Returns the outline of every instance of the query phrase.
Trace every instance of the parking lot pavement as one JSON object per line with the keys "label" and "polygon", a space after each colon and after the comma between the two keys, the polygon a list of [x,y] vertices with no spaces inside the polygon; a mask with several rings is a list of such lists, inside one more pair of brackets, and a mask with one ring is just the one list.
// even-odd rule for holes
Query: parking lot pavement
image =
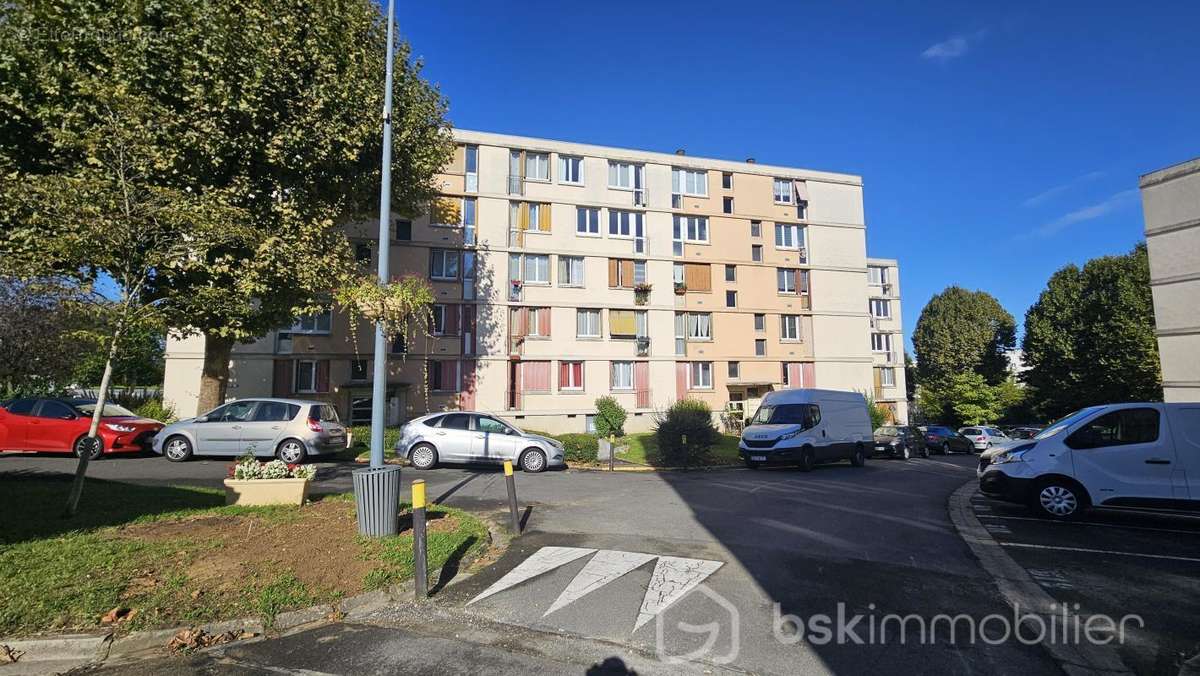
{"label": "parking lot pavement", "polygon": [[1140,511],[1093,510],[1074,523],[1038,519],[1022,506],[987,499],[978,495],[971,500],[975,516],[1004,549],[1056,602],[1068,604],[1073,614],[1104,614],[1115,620],[1133,614],[1144,620],[1144,627],[1131,617],[1125,626],[1129,629],[1125,642],[1116,647],[1121,658],[1136,673],[1178,674],[1183,662],[1200,652],[1200,516]]}

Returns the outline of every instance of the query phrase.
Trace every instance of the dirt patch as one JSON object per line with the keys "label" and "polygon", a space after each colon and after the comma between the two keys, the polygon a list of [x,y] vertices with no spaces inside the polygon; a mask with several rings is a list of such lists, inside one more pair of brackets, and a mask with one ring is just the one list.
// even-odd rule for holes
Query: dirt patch
{"label": "dirt patch", "polygon": [[[366,556],[358,538],[353,502],[325,500],[302,506],[297,518],[274,518],[256,515],[206,516],[126,526],[115,531],[115,537],[150,542],[186,541],[197,545],[172,557],[171,565],[142,570],[126,591],[126,597],[138,596],[166,583],[171,576],[183,573],[188,577],[188,586],[200,590],[202,594],[219,594],[232,591],[250,579],[263,579],[289,571],[310,589],[338,595],[360,594],[366,575],[378,564]],[[458,527],[458,519],[451,515],[431,514],[427,525],[430,532],[451,531]],[[407,514],[401,516],[401,533],[411,529],[411,517]]]}

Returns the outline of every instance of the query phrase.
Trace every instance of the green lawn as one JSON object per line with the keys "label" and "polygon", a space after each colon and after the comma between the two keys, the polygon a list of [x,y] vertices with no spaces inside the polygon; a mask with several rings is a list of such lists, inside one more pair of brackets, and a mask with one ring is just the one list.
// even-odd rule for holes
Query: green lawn
{"label": "green lawn", "polygon": [[[76,518],[60,517],[70,483],[68,476],[0,475],[0,527],[0,636],[95,629],[106,612],[117,607],[134,613],[118,627],[123,630],[173,626],[258,615],[270,622],[278,612],[325,602],[411,578],[413,571],[412,542],[407,513],[402,513],[402,534],[391,538],[369,539],[357,537],[352,495],[330,496],[302,507],[225,507],[223,492],[205,488],[148,486],[88,479]],[[438,571],[443,564],[464,565],[487,548],[487,526],[461,510],[432,506],[428,538],[429,571]],[[253,540],[267,541],[255,549]]]}
{"label": "green lawn", "polygon": [[[358,425],[350,428],[351,432],[352,445],[346,452],[346,459],[356,459],[362,461],[369,461],[369,454],[371,435],[370,425]],[[400,432],[400,427],[386,427],[384,437],[384,452],[385,460],[391,460],[396,458],[394,447],[399,438]]]}
{"label": "green lawn", "polygon": [[[628,450],[616,457],[635,463],[653,466],[661,466],[665,464],[659,453],[655,433],[639,433],[625,436],[617,441],[618,445],[628,445]],[[716,446],[710,449],[708,466],[732,465],[739,463],[738,452],[739,437],[721,434]]]}

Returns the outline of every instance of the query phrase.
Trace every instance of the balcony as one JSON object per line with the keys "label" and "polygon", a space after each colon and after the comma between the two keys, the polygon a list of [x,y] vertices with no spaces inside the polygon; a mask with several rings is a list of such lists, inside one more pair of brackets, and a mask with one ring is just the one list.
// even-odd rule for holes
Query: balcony
{"label": "balcony", "polygon": [[635,391],[635,406],[639,409],[646,409],[651,407],[651,394],[649,389],[639,389]]}
{"label": "balcony", "polygon": [[525,184],[525,180],[523,177],[510,175],[507,180],[507,190],[509,195],[524,195]]}
{"label": "balcony", "polygon": [[521,302],[523,298],[523,282],[520,280],[510,280],[508,298],[509,302]]}
{"label": "balcony", "polygon": [[671,209],[684,209],[684,198],[683,194],[673,193],[671,197]]}
{"label": "balcony", "polygon": [[525,235],[526,231],[518,228],[510,228],[508,242],[509,247],[514,248],[523,248],[525,245]]}
{"label": "balcony", "polygon": [[525,336],[511,336],[509,340],[509,357],[519,357],[523,355],[525,342]]}
{"label": "balcony", "polygon": [[648,206],[646,188],[634,188],[632,192],[632,205],[638,207],[644,207]]}
{"label": "balcony", "polygon": [[650,352],[651,341],[648,336],[639,336],[636,338],[637,356],[642,357],[649,356]]}

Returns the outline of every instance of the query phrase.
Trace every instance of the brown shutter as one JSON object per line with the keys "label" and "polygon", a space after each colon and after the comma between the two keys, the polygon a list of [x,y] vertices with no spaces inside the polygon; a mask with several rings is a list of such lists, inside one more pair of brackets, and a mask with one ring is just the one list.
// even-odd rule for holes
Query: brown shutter
{"label": "brown shutter", "polygon": [[619,268],[620,260],[610,258],[608,261],[608,284],[610,288],[616,288],[619,284]]}
{"label": "brown shutter", "polygon": [[324,359],[316,361],[316,392],[321,393],[325,393],[329,392],[330,382],[330,376],[329,369],[330,363],[328,359]]}
{"label": "brown shutter", "polygon": [[689,263],[685,265],[685,281],[688,291],[711,291],[711,266],[708,264],[701,264]]}
{"label": "brown shutter", "polygon": [[620,280],[620,286],[626,288],[632,288],[634,276],[634,261],[627,259],[621,261]]}
{"label": "brown shutter", "polygon": [[273,388],[273,396],[278,397],[285,397],[292,394],[293,361],[289,359],[274,359]]}

